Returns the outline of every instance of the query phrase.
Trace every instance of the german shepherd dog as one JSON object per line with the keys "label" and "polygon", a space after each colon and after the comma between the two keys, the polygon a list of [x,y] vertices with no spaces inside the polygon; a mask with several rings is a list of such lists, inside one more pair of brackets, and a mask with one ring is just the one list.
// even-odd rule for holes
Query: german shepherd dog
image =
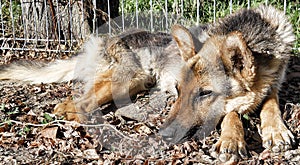
{"label": "german shepherd dog", "polygon": [[85,50],[77,56],[69,60],[56,62],[45,65],[36,65],[26,62],[1,66],[0,79],[13,79],[38,83],[42,82],[46,83],[66,81],[76,79],[86,82],[85,91],[82,97],[77,100],[68,100],[55,106],[54,113],[65,116],[69,120],[76,120],[81,122],[86,120],[83,114],[91,111],[99,106],[112,101],[121,103],[128,98],[142,91],[147,90],[157,84],[162,91],[169,92],[177,97],[167,120],[159,132],[165,139],[175,143],[181,142],[190,138],[201,138],[209,133],[223,119],[221,125],[221,137],[212,149],[221,161],[234,160],[247,155],[243,126],[239,115],[255,111],[258,107],[262,107],[260,114],[261,122],[261,134],[264,147],[276,152],[286,150],[291,147],[294,137],[284,124],[278,102],[278,92],[284,77],[286,68],[295,38],[291,24],[282,12],[270,6],[260,6],[253,9],[243,9],[225,18],[221,19],[216,23],[195,28],[191,31],[180,25],[173,25],[171,35],[163,33],[151,33],[146,31],[138,30],[127,32],[112,38],[101,38],[93,37],[85,46]]}

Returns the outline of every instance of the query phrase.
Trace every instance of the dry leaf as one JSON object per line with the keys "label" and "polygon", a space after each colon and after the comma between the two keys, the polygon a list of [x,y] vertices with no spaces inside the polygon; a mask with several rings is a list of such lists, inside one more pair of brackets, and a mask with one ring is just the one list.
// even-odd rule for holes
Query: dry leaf
{"label": "dry leaf", "polygon": [[138,124],[140,125],[136,125],[134,128],[135,131],[141,134],[147,134],[148,135],[152,133],[152,130],[150,128],[143,124]]}
{"label": "dry leaf", "polygon": [[259,159],[262,160],[267,160],[265,159],[270,158],[271,154],[271,151],[267,149],[266,149],[259,155]]}
{"label": "dry leaf", "polygon": [[86,159],[91,159],[96,160],[100,158],[98,154],[97,155],[97,151],[94,149],[86,149],[88,150],[84,150],[83,152],[85,156]]}
{"label": "dry leaf", "polygon": [[50,138],[55,139],[57,134],[58,127],[50,127],[52,128],[47,128],[43,129],[40,133],[41,137]]}

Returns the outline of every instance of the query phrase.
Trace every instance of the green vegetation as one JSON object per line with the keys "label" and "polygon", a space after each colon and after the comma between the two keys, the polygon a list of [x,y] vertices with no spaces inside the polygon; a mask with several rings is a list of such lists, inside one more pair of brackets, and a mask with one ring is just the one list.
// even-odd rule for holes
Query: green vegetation
{"label": "green vegetation", "polygon": [[[170,24],[177,22],[188,26],[197,23],[197,0],[167,0],[167,10],[170,18],[169,19]],[[299,0],[293,0],[287,1],[286,8],[286,13],[289,17],[293,25],[295,33],[297,38],[294,49],[294,53],[299,55],[300,49],[300,4]],[[199,0],[199,23],[205,23],[214,21],[214,1]],[[221,2],[216,0],[216,4],[215,13],[216,19],[223,17],[230,14],[230,9],[229,0],[226,0]],[[166,5],[165,0],[153,0],[153,7],[152,9],[154,13],[158,13],[166,11]],[[136,0],[124,0],[124,13],[135,13],[136,7]],[[138,9],[140,13],[150,12],[150,0],[138,0]],[[233,12],[241,8],[248,8],[248,1],[232,0],[232,10]],[[270,4],[281,10],[284,10],[284,4],[283,0],[268,0],[268,4]],[[266,2],[266,0],[250,0],[250,6],[254,7]],[[182,17],[175,17],[172,15],[178,15],[178,14]],[[162,20],[155,25],[160,25]],[[120,3],[120,9],[122,4]]]}
{"label": "green vegetation", "polygon": [[46,113],[45,112],[43,122],[41,123],[46,124],[50,122],[54,120],[53,119],[50,114]]}
{"label": "green vegetation", "polygon": [[[230,13],[230,9],[229,0],[226,0],[221,2],[216,0],[216,8],[214,9],[214,1],[212,0],[209,1],[205,0],[199,0],[199,12],[198,14],[199,22],[197,22],[197,0],[167,0],[167,4],[165,0],[152,0],[153,22],[153,28],[156,30],[165,30],[169,29],[171,24],[178,23],[183,24],[187,26],[196,24],[197,23],[205,23],[214,21],[214,10],[216,18],[224,17]],[[150,0],[124,0],[120,0],[120,12],[121,14],[122,3],[123,1],[124,13],[129,13],[133,14],[129,16],[126,23],[130,23],[130,25],[135,25],[134,19],[135,21],[136,2],[138,1],[138,6],[139,18],[144,21],[139,21],[139,25],[144,26],[150,27]],[[22,13],[21,4],[20,0],[13,0],[9,1],[1,1],[1,15],[6,28],[12,27],[12,23],[14,23],[15,27],[22,23]],[[295,54],[299,55],[300,49],[300,0],[291,0],[287,1],[286,8],[286,12],[290,19],[293,24],[295,33],[297,37],[294,49]],[[239,9],[248,7],[248,1],[232,0],[233,3],[232,8],[233,12]],[[284,9],[284,4],[283,0],[268,0],[268,4],[270,4],[282,10]],[[254,7],[266,2],[266,0],[250,0],[250,6]],[[169,16],[167,20],[165,18],[163,13],[167,10]],[[10,13],[11,9],[13,12],[12,16]]]}
{"label": "green vegetation", "polygon": [[[13,22],[14,26],[18,26],[19,22],[20,24],[22,12],[21,5],[19,0],[12,0],[10,4],[10,1],[8,0],[6,1],[1,1],[1,18],[2,18],[4,23],[5,23],[10,27],[11,27]],[[11,12],[12,10],[12,14],[11,16]]]}

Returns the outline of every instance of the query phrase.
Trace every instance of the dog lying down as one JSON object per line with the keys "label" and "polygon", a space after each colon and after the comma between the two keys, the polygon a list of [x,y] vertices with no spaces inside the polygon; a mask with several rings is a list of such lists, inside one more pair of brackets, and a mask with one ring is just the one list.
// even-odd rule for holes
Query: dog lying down
{"label": "dog lying down", "polygon": [[12,79],[25,81],[33,83],[46,83],[67,81],[74,79],[86,82],[83,96],[76,100],[67,100],[55,106],[54,113],[64,115],[66,119],[83,122],[87,119],[83,114],[91,111],[104,104],[113,101],[119,105],[127,102],[131,97],[156,85],[163,91],[175,96],[176,100],[170,112],[166,121],[159,132],[165,139],[174,143],[179,143],[191,138],[202,138],[210,133],[222,119],[221,128],[221,135],[213,150],[221,161],[236,160],[247,156],[243,125],[239,115],[256,111],[260,106],[261,132],[263,147],[279,153],[290,148],[295,138],[285,125],[279,108],[278,95],[295,38],[292,27],[284,13],[270,6],[260,6],[253,9],[243,9],[218,21],[214,24],[197,27],[189,30],[180,25],[173,25],[171,34],[161,33],[153,33],[141,30],[130,31],[111,38],[93,38],[85,44],[84,50],[77,56],[68,60],[60,60],[42,66],[31,63],[17,63],[1,67],[0,74],[0,79]]}

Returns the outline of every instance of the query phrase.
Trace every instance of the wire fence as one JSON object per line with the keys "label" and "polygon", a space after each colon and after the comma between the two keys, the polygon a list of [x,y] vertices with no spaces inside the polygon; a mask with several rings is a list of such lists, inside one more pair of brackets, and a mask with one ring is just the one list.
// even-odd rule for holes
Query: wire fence
{"label": "wire fence", "polygon": [[[113,35],[123,31],[129,28],[141,28],[152,31],[168,31],[173,23],[179,23],[187,25],[197,24],[208,21],[214,21],[223,14],[217,13],[221,10],[218,5],[219,3],[215,0],[207,7],[208,11],[203,9],[204,1],[200,0],[187,1],[181,0],[162,0],[158,1],[150,0],[60,0],[0,0],[0,45],[1,51],[8,50],[19,51],[52,52],[62,52],[66,53],[75,52],[81,43],[92,34],[105,35],[103,34]],[[251,0],[245,1],[242,6],[240,2],[236,3],[231,0],[228,0],[229,14],[234,11],[234,6],[251,7]],[[286,13],[288,3],[284,0],[281,5]],[[263,1],[268,5],[268,0]],[[228,13],[224,12],[223,16]]]}

